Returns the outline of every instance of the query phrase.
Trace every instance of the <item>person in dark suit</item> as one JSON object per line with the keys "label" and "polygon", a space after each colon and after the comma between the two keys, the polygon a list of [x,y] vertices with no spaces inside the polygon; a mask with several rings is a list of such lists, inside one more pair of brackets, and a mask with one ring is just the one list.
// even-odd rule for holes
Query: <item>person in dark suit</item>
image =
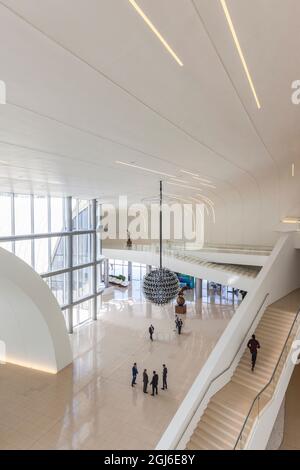
{"label": "person in dark suit", "polygon": [[180,318],[178,321],[178,328],[177,326],[178,330],[178,333],[180,336],[182,328],[183,324],[182,320]]}
{"label": "person in dark suit", "polygon": [[137,365],[135,362],[132,368],[132,381],[131,386],[134,387],[132,386],[136,385],[136,380],[138,373]]}
{"label": "person in dark suit", "polygon": [[143,376],[143,391],[144,393],[148,393],[147,390],[147,388],[149,380],[147,372],[147,369],[144,369]]}
{"label": "person in dark suit", "polygon": [[163,364],[163,371],[162,375],[163,381],[163,385],[162,390],[167,390],[167,378],[168,370],[165,364]]}
{"label": "person in dark suit", "polygon": [[253,373],[255,366],[257,358],[257,351],[260,347],[260,344],[256,339],[255,335],[252,335],[252,337],[249,341],[247,345],[248,349],[249,348],[252,358],[252,367],[251,369]]}
{"label": "person in dark suit", "polygon": [[154,326],[151,324],[149,328],[149,330],[150,340],[153,341]]}
{"label": "person in dark suit", "polygon": [[150,384],[151,386],[152,384],[152,396],[157,395],[158,393],[158,382],[159,378],[157,373],[155,372],[157,371],[153,371],[153,375],[152,380]]}

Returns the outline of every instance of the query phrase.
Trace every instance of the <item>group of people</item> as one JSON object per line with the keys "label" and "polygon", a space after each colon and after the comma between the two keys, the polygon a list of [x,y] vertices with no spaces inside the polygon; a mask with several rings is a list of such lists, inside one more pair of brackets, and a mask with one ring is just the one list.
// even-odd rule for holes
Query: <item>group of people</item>
{"label": "group of people", "polygon": [[[158,395],[158,387],[159,377],[156,371],[153,371],[152,381],[151,379],[150,385],[152,388],[152,396]],[[162,380],[163,384],[161,389],[163,390],[167,390],[167,378],[168,370],[165,364],[163,364],[162,376]],[[148,392],[147,390],[149,382],[149,378],[148,376],[147,369],[144,369],[143,374],[143,393],[147,394]],[[137,363],[134,363],[132,369],[132,382],[131,384],[133,388],[136,384],[136,382],[138,374]]]}

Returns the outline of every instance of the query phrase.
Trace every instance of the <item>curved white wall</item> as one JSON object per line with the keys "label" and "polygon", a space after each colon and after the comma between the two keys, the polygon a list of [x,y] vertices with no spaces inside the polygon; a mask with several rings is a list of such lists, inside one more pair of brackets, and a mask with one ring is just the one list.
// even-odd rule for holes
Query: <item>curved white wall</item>
{"label": "curved white wall", "polygon": [[34,270],[19,258],[0,248],[0,339],[6,344],[6,362],[49,372],[56,373],[72,362],[72,355],[70,343],[62,313],[54,296],[46,284]]}

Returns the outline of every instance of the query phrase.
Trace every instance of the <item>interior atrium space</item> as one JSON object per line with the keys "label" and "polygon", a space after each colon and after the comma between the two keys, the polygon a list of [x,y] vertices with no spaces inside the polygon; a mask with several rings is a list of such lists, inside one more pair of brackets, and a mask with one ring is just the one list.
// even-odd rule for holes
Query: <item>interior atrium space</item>
{"label": "interior atrium space", "polygon": [[200,463],[199,452],[254,450],[284,451],[300,450],[300,314],[300,60],[298,48],[300,0],[0,0],[0,454],[24,451],[99,451],[100,463],[135,465],[143,462],[161,465]]}

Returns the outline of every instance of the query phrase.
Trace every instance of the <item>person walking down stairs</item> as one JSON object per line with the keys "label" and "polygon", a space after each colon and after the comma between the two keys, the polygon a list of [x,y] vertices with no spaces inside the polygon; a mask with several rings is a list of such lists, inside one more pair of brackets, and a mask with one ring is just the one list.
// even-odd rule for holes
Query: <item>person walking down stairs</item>
{"label": "person walking down stairs", "polygon": [[260,347],[260,343],[256,340],[256,336],[253,334],[247,345],[248,349],[249,348],[252,358],[252,367],[251,369],[253,373],[255,366],[257,358],[257,351]]}

